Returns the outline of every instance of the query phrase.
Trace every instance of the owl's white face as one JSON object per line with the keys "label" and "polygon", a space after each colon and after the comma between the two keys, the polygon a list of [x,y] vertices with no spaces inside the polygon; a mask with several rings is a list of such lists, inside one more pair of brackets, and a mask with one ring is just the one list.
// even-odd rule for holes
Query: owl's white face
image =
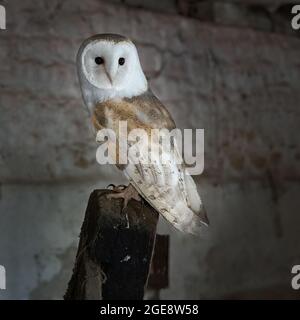
{"label": "owl's white face", "polygon": [[127,41],[115,42],[101,39],[89,42],[82,51],[80,58],[80,65],[82,73],[88,82],[104,97],[131,97],[142,93],[147,90],[147,81],[142,70],[136,48],[132,42]]}

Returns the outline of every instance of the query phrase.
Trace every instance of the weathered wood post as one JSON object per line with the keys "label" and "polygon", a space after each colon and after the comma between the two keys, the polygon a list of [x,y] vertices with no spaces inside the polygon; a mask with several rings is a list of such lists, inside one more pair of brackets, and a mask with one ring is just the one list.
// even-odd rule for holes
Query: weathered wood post
{"label": "weathered wood post", "polygon": [[158,213],[143,200],[139,202],[134,200],[129,201],[127,208],[122,211],[123,199],[107,199],[106,195],[114,190],[94,190],[90,196],[81,231],[79,244],[73,274],[69,282],[67,291],[64,297],[65,300],[78,300],[139,299],[143,299],[144,291],[147,281],[155,239]]}
{"label": "weathered wood post", "polygon": [[147,287],[146,298],[149,300],[160,300],[160,290],[165,289],[169,286],[169,235],[162,235],[156,234],[155,245],[152,258]]}

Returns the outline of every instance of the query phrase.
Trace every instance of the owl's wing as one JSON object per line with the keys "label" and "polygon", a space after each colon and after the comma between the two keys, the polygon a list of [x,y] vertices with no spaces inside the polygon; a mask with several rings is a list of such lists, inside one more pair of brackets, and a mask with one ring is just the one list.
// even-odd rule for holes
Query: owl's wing
{"label": "owl's wing", "polygon": [[[146,161],[146,155],[149,149],[147,144],[138,143],[131,147],[129,154],[129,163],[123,172],[130,182],[146,200],[153,207],[161,214],[175,227],[181,231],[194,234],[198,234],[201,226],[208,225],[208,220],[194,181],[190,175],[186,171],[182,163],[175,140],[173,150],[167,149],[160,143],[158,147],[164,159],[157,154],[153,157],[154,161]],[[137,152],[140,154],[138,159],[131,156]]]}

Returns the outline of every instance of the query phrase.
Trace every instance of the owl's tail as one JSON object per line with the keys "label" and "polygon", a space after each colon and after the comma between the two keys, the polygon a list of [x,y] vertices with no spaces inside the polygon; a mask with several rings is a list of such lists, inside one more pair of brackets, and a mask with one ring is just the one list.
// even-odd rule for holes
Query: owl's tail
{"label": "owl's tail", "polygon": [[189,174],[185,174],[185,185],[187,197],[187,202],[179,201],[173,210],[177,212],[176,217],[178,217],[178,223],[174,226],[178,229],[184,232],[193,234],[197,235],[204,226],[209,226],[209,221],[207,216],[206,211],[203,205],[200,197],[198,193],[196,185],[193,179]]}
{"label": "owl's tail", "polygon": [[192,234],[196,235],[200,234],[200,233],[203,228],[203,227],[208,226],[208,221],[204,207],[202,206],[201,210],[197,214],[189,208],[186,204],[182,202],[178,202],[173,210],[176,212],[177,221],[172,223],[174,227],[183,232]]}

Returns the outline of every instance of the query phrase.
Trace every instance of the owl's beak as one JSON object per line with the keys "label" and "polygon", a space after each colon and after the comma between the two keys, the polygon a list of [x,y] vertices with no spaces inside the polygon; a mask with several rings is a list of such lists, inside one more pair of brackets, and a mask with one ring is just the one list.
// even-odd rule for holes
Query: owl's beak
{"label": "owl's beak", "polygon": [[113,81],[111,76],[109,72],[105,69],[105,71],[106,75],[109,80],[111,84],[112,85],[113,85]]}

